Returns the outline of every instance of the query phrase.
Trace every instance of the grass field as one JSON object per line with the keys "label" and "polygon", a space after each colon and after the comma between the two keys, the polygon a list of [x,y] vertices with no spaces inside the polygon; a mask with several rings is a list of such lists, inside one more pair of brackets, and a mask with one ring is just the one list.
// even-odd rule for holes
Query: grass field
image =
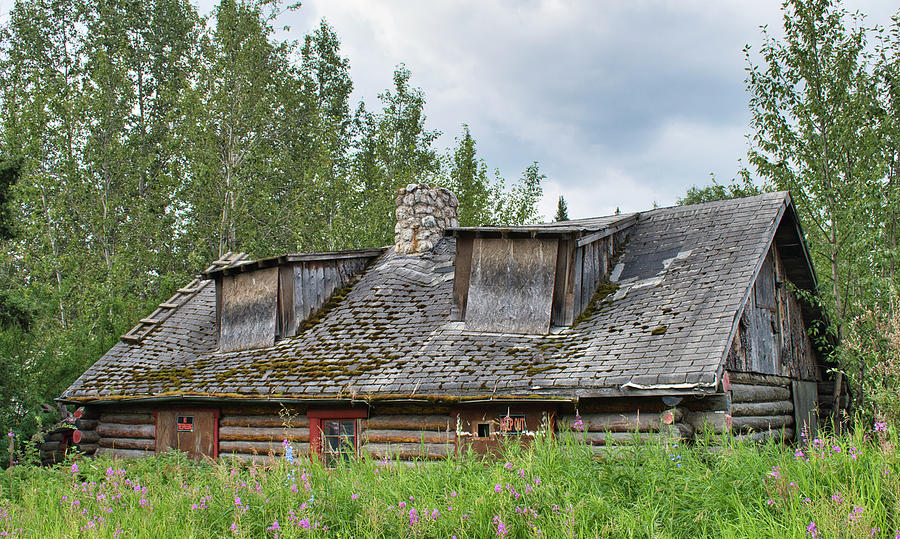
{"label": "grass field", "polygon": [[140,461],[74,460],[55,468],[20,466],[0,472],[0,537],[445,537],[900,537],[900,474],[895,433],[879,424],[877,429],[812,442],[802,450],[774,445],[752,446],[718,439],[688,447],[663,443],[615,447],[598,458],[576,435],[564,435],[556,440],[538,440],[528,450],[509,446],[502,458],[485,460],[473,455],[414,465],[362,459],[329,471],[300,457],[292,464],[284,460],[269,468],[242,466],[231,463],[198,464],[174,453]]}

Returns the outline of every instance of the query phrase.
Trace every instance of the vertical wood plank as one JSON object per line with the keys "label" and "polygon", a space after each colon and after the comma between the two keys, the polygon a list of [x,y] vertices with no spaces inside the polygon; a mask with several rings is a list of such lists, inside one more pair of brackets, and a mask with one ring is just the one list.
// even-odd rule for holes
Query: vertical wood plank
{"label": "vertical wood plank", "polygon": [[465,317],[471,273],[472,256],[473,246],[473,238],[468,237],[466,238],[458,238],[456,244],[457,249],[454,273],[453,308],[456,320],[465,320]]}
{"label": "vertical wood plank", "polygon": [[574,322],[575,314],[575,299],[576,291],[575,276],[576,272],[575,265],[575,257],[577,242],[575,239],[570,239],[567,243],[567,247],[565,255],[566,261],[565,295],[564,314],[564,325],[570,325]]}
{"label": "vertical wood plank", "polygon": [[575,270],[574,279],[575,295],[574,299],[575,311],[575,318],[583,311],[582,287],[582,283],[584,247],[577,247],[575,254]]}
{"label": "vertical wood plank", "polygon": [[554,280],[554,285],[551,318],[551,325],[565,325],[566,288],[566,278],[568,274],[568,259],[567,257],[569,240],[561,239],[558,242],[556,269]]}

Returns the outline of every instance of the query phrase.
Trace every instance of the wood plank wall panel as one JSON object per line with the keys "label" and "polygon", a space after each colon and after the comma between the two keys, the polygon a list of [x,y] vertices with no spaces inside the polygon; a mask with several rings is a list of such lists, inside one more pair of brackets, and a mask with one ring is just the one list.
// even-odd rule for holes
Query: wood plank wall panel
{"label": "wood plank wall panel", "polygon": [[222,277],[222,313],[219,346],[221,351],[232,351],[266,347],[274,344],[276,329],[276,305],[278,273],[278,268],[269,268]]}
{"label": "wood plank wall panel", "polygon": [[536,334],[544,334],[549,330],[558,243],[556,239],[499,239],[475,238],[473,246],[472,267],[470,289],[465,318],[467,329],[477,331]]}

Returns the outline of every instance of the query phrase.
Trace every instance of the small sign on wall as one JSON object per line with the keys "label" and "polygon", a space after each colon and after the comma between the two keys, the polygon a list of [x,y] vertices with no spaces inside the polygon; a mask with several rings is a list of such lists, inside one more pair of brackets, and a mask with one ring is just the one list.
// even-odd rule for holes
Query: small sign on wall
{"label": "small sign on wall", "polygon": [[516,414],[512,415],[508,414],[499,418],[500,430],[501,434],[510,435],[523,434],[526,430],[526,420],[524,414]]}
{"label": "small sign on wall", "polygon": [[177,426],[176,430],[179,432],[193,432],[193,416],[179,415],[177,418]]}

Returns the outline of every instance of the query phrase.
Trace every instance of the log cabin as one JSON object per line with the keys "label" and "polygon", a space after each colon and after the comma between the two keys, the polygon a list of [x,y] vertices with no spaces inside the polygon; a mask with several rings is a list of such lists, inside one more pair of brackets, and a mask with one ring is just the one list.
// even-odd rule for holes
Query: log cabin
{"label": "log cabin", "polygon": [[468,447],[485,452],[511,436],[527,438],[537,432],[579,428],[593,447],[664,435],[690,440],[703,429],[758,440],[814,436],[820,421],[847,404],[843,383],[835,391],[825,360],[828,343],[814,342],[808,329],[825,322],[824,315],[804,298],[816,292],[816,278],[791,196],[786,192],[578,220],[523,226],[458,227],[456,196],[444,189],[412,184],[397,192],[395,244],[387,248],[287,255],[252,261],[238,254],[223,257],[143,319],[62,394],[59,401],[79,406],[71,444],[88,454],[141,457],[177,448],[197,458],[230,456],[254,462],[280,455],[283,439],[326,460],[364,452],[378,458],[437,459]]}

